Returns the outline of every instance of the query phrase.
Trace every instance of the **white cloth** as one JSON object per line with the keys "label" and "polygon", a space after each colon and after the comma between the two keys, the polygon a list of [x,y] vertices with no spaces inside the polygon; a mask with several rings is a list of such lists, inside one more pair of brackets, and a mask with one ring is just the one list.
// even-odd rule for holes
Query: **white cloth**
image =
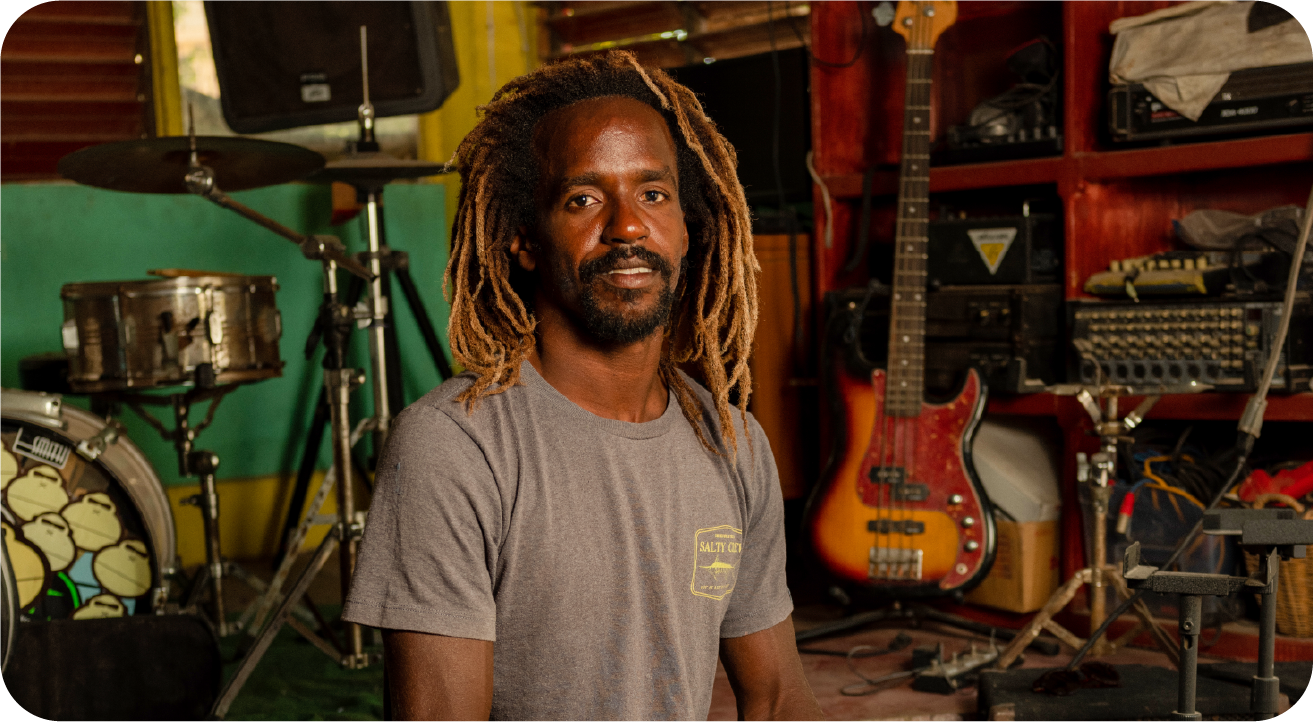
{"label": "white cloth", "polygon": [[1247,31],[1247,19],[1254,2],[1199,1],[1171,7],[1141,16],[1121,18],[1110,24],[1110,31],[1116,36],[1110,64],[1110,81],[1115,84],[1142,83],[1149,92],[1171,109],[1192,120],[1198,120],[1207,105],[1236,70],[1313,61],[1313,48],[1302,26],[1293,18],[1253,33]]}

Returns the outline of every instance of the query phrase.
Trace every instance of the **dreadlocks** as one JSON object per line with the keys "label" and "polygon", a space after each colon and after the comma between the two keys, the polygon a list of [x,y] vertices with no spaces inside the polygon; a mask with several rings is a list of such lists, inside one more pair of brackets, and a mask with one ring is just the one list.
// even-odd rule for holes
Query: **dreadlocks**
{"label": "dreadlocks", "polygon": [[536,225],[535,193],[539,172],[532,141],[537,123],[546,113],[592,97],[627,96],[648,104],[663,115],[676,142],[679,198],[690,237],[687,272],[681,275],[658,371],[703,445],[715,452],[700,424],[704,412],[692,389],[675,370],[678,364],[697,364],[713,397],[724,438],[737,450],[730,398],[735,393],[740,414],[744,419],[752,382],[748,363],[758,312],[755,272],[759,270],[753,250],[749,211],[736,172],[736,153],[705,113],[695,95],[659,69],[645,70],[630,52],[614,51],[600,55],[555,62],[505,84],[481,110],[482,120],[460,144],[454,156],[462,182],[444,291],[452,305],[449,331],[454,358],[477,376],[475,382],[458,397],[471,411],[480,398],[502,392],[519,381],[521,363],[533,347],[536,321],[520,270],[507,250],[519,228]]}

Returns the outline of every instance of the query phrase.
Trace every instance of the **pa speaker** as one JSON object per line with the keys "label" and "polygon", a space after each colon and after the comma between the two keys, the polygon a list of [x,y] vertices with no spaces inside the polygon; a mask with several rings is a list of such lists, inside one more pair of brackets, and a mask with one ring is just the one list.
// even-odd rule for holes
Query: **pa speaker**
{"label": "pa speaker", "polygon": [[459,84],[447,2],[358,2],[276,1],[256,2],[206,1],[205,7],[225,121],[236,133],[251,133],[354,120],[363,98],[359,27],[367,26],[370,99],[377,117],[422,113],[437,109]]}

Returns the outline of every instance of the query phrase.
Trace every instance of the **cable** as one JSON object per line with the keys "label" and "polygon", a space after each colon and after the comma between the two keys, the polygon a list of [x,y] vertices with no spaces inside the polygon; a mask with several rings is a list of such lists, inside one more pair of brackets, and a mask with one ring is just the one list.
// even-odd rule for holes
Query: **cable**
{"label": "cable", "polygon": [[[1286,341],[1295,299],[1297,280],[1305,253],[1313,219],[1313,190],[1311,190],[1308,204],[1305,209],[1301,231],[1293,254],[1279,326],[1258,388],[1249,401],[1238,425],[1238,436],[1236,446],[1237,457],[1232,472],[1214,495],[1205,511],[1211,510],[1219,504],[1224,495],[1236,482],[1260,433],[1266,404],[1266,399],[1281,351]],[[1148,591],[1148,585],[1144,584],[1112,611],[1067,665],[1067,669],[1074,669],[1104,634],[1109,626]],[[1180,541],[1167,561],[1159,569],[1169,569],[1202,530],[1202,516],[1188,534]]]}
{"label": "cable", "polygon": [[823,234],[825,249],[833,248],[833,212],[831,195],[826,184],[817,171],[813,163],[813,152],[809,149],[805,157],[806,167],[813,181],[820,188],[824,207],[825,221],[825,226]]}

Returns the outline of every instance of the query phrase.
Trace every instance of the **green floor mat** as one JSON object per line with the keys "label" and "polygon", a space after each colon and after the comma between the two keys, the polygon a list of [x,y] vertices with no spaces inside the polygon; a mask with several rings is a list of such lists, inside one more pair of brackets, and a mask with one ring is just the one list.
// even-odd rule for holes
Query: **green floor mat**
{"label": "green floor mat", "polygon": [[[383,712],[383,669],[381,663],[359,670],[344,669],[289,627],[284,626],[234,701],[225,719],[230,720],[381,720]],[[231,635],[220,642],[224,660],[232,660],[224,665],[225,684],[235,671],[239,660],[234,659],[241,635]],[[328,619],[336,618],[337,610],[326,605],[321,608]],[[366,651],[377,652],[381,648],[373,647]]]}

